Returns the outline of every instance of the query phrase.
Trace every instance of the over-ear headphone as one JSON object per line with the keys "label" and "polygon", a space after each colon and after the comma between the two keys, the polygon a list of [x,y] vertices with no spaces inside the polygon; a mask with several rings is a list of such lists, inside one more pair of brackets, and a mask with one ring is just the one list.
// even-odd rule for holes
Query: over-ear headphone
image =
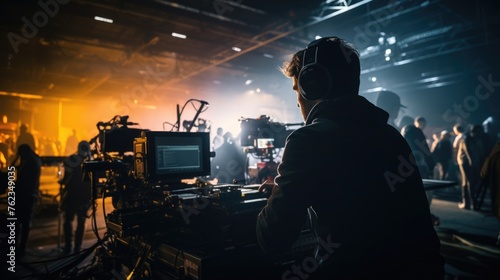
{"label": "over-ear headphone", "polygon": [[338,37],[327,37],[325,38],[321,38],[311,42],[303,52],[302,67],[298,75],[298,81],[299,91],[303,98],[307,100],[316,100],[327,97],[330,93],[333,85],[330,71],[322,64],[318,60],[319,55],[323,51],[321,47],[326,42],[338,42]]}

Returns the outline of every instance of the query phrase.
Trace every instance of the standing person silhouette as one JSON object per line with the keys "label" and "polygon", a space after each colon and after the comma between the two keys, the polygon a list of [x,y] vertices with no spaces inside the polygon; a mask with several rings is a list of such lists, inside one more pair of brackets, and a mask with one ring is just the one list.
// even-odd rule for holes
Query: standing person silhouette
{"label": "standing person silhouette", "polygon": [[217,178],[218,182],[223,184],[237,182],[245,182],[245,165],[246,157],[242,150],[241,146],[236,141],[231,132],[226,132],[223,137],[223,144],[215,150],[215,156],[212,160],[211,165],[212,178]]}
{"label": "standing person silhouette", "polygon": [[278,172],[274,182],[262,184],[259,189],[271,193],[266,205],[258,215],[256,227],[258,243],[266,253],[277,253],[287,251],[307,224],[316,235],[318,243],[314,256],[306,258],[315,268],[294,265],[282,274],[283,279],[293,279],[294,275],[304,279],[444,279],[444,260],[440,254],[440,242],[432,224],[422,179],[415,165],[411,163],[411,149],[398,130],[387,123],[389,114],[359,95],[360,71],[359,53],[352,45],[337,37],[327,37],[311,42],[306,49],[297,52],[283,68],[283,73],[292,79],[300,111],[306,124],[292,132],[287,139]]}
{"label": "standing person silhouette", "polygon": [[217,127],[217,131],[212,143],[212,148],[214,151],[223,145],[224,143],[223,128],[219,127],[218,129]]}
{"label": "standing person silhouette", "polygon": [[384,90],[379,92],[376,102],[376,105],[384,110],[389,114],[388,123],[389,124],[399,130],[401,130],[402,127],[397,126],[395,122],[399,115],[400,108],[407,108],[403,104],[402,106],[400,96],[395,93],[391,91]]}
{"label": "standing person silhouette", "polygon": [[[412,150],[413,158],[419,171],[420,175],[423,179],[428,179],[433,178],[433,171],[435,167],[435,161],[429,147],[422,129],[421,129],[414,125],[408,125],[402,128],[401,133],[409,145],[411,150]],[[426,195],[428,202],[429,206],[431,206],[433,198],[433,190],[427,190]],[[438,217],[431,213],[431,217],[434,225],[440,225],[440,220]]]}
{"label": "standing person silhouette", "polygon": [[474,195],[480,181],[480,172],[485,160],[484,144],[482,140],[483,130],[482,125],[473,125],[470,130],[463,140],[459,142],[457,157],[457,161],[459,165],[462,177],[462,201],[457,205],[461,209],[465,209],[469,210],[474,208]]}
{"label": "standing person silhouette", "polygon": [[65,147],[65,151],[64,155],[67,156],[71,155],[72,154],[78,149],[78,145],[79,141],[78,140],[76,128],[72,130],[72,135],[68,136],[68,137],[66,140]]}
{"label": "standing person silhouette", "polygon": [[86,141],[81,141],[78,145],[78,152],[68,157],[64,162],[64,175],[60,182],[64,187],[61,194],[61,209],[64,213],[64,222],[63,226],[65,241],[64,253],[67,254],[71,253],[72,245],[72,223],[76,215],[77,223],[74,238],[73,252],[76,253],[80,251],[82,247],[84,230],[87,217],[87,213],[91,205],[91,182],[84,180],[84,175],[82,165],[86,159],[92,159],[90,143]]}
{"label": "standing person silhouette", "polygon": [[434,179],[445,180],[449,178],[449,174],[451,166],[453,159],[453,149],[451,141],[451,135],[447,130],[443,130],[440,134],[439,138],[436,143],[436,144],[431,151],[436,162],[437,167],[438,171],[437,178]]}
{"label": "standing person silhouette", "polygon": [[17,157],[14,161],[14,166],[18,159],[20,159],[20,163],[17,169],[17,174],[15,194],[16,200],[16,214],[18,225],[16,228],[16,236],[19,240],[17,250],[17,255],[20,259],[25,256],[28,239],[31,226],[31,222],[37,202],[39,198],[39,189],[42,163],[40,158],[32,149],[28,144],[21,144],[17,150]]}
{"label": "standing person silhouette", "polygon": [[22,123],[20,127],[20,132],[17,139],[16,144],[16,149],[18,149],[20,145],[25,144],[26,144],[36,153],[37,150],[36,143],[34,136],[29,131],[28,133],[28,128],[26,124]]}
{"label": "standing person silhouette", "polygon": [[415,127],[416,127],[422,131],[422,135],[423,134],[428,146],[430,147],[432,144],[432,140],[427,137],[425,133],[425,129],[427,126],[427,121],[424,117],[420,116],[417,116],[414,121],[414,123]]}

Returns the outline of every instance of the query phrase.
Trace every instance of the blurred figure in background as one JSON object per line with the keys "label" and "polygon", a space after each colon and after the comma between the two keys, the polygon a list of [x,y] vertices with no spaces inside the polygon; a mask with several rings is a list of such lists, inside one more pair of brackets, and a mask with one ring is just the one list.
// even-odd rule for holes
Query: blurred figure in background
{"label": "blurred figure in background", "polygon": [[[435,161],[429,148],[426,141],[425,136],[422,131],[414,125],[406,125],[400,132],[408,143],[412,152],[414,159],[422,179],[429,179],[433,178],[434,174]],[[425,192],[429,206],[431,206],[433,198],[433,190],[426,190]],[[432,213],[431,214],[432,221],[434,225],[440,225],[440,219]]]}
{"label": "blurred figure in background", "polygon": [[464,127],[460,124],[455,124],[453,127],[453,132],[454,138],[452,142],[453,152],[454,153],[452,171],[450,171],[450,176],[452,173],[451,179],[455,178],[459,182],[459,186],[462,186],[462,176],[459,165],[457,160],[458,158],[458,149],[460,142],[464,140],[465,138],[465,131]]}
{"label": "blurred figure in background", "polygon": [[430,147],[432,144],[432,139],[430,139],[426,136],[425,131],[426,126],[427,128],[427,121],[424,117],[420,116],[417,116],[414,121],[414,125],[421,130],[426,140],[428,146]]}
{"label": "blurred figure in background", "polygon": [[84,174],[82,166],[85,160],[92,159],[91,149],[90,144],[86,141],[81,141],[78,145],[78,149],[76,153],[67,158],[64,162],[64,176],[59,183],[64,185],[61,195],[61,210],[64,211],[64,222],[63,226],[65,241],[64,253],[67,254],[71,253],[72,245],[72,223],[75,217],[77,218],[77,224],[74,237],[74,241],[73,252],[76,253],[80,251],[82,246],[84,230],[87,217],[87,213],[91,205],[91,182],[84,180]]}
{"label": "blurred figure in background", "polygon": [[439,138],[435,145],[431,151],[437,167],[437,175],[435,179],[444,180],[448,179],[448,175],[450,170],[453,159],[453,150],[451,140],[451,135],[447,130],[443,130],[440,134]]}
{"label": "blurred figure in background", "polygon": [[463,126],[459,124],[455,124],[453,128],[453,133],[454,131],[455,137],[453,143],[453,150],[454,148],[457,152],[458,151],[458,147],[460,143],[464,138],[465,140],[465,130]]}
{"label": "blurred figure in background", "polygon": [[383,90],[385,91],[380,91],[378,97],[376,101],[376,105],[386,111],[389,115],[388,124],[394,127],[399,131],[402,129],[396,125],[395,122],[399,114],[400,108],[406,108],[406,106],[402,105],[399,96],[395,93],[391,91],[387,91]]}
{"label": "blurred figure in background", "polygon": [[426,140],[425,136],[422,131],[414,125],[406,125],[401,131],[401,133],[408,143],[411,149],[422,178],[429,179],[433,177],[433,171],[435,164],[432,154]]}
{"label": "blurred figure in background", "polygon": [[212,142],[212,148],[214,151],[220,147],[224,142],[223,132],[223,128],[219,127],[217,130],[216,134]]}
{"label": "blurred figure in background", "polygon": [[235,140],[230,132],[226,132],[224,135],[224,141],[222,145],[215,150],[215,156],[212,160],[211,165],[212,178],[217,178],[217,183],[231,184],[235,181],[245,183],[246,157],[240,145]]}
{"label": "blurred figure in background", "polygon": [[414,124],[415,119],[409,116],[405,115],[406,116],[403,116],[399,122],[399,123],[398,127],[402,129],[404,127],[408,125],[410,125]]}
{"label": "blurred figure in background", "polygon": [[68,136],[66,140],[65,148],[65,152],[64,155],[67,156],[68,156],[74,153],[78,148],[78,140],[76,128],[72,130],[72,135]]}
{"label": "blurred figure in background", "polygon": [[483,135],[483,129],[481,125],[474,125],[464,139],[459,144],[457,156],[457,161],[460,168],[462,179],[462,201],[458,206],[462,209],[473,209],[474,205],[473,196],[479,183],[480,171],[485,159],[484,144],[482,139]]}
{"label": "blurred figure in background", "polygon": [[40,158],[28,144],[21,144],[17,151],[17,157],[14,161],[13,166],[20,158],[20,165],[16,168],[17,172],[15,194],[16,192],[16,215],[18,223],[16,229],[16,236],[18,239],[16,256],[20,258],[25,256],[28,239],[31,226],[31,222],[34,212],[34,210],[39,198],[39,189],[42,163]]}
{"label": "blurred figure in background", "polygon": [[17,139],[16,144],[16,149],[18,149],[20,145],[25,144],[27,144],[36,154],[37,149],[35,139],[33,135],[29,132],[28,133],[28,128],[26,124],[22,123],[20,127],[20,132]]}

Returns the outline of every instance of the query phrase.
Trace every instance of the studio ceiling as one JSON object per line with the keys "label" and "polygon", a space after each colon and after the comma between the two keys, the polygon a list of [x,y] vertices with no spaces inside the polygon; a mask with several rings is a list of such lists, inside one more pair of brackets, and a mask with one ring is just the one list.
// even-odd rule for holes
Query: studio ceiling
{"label": "studio ceiling", "polygon": [[[492,1],[388,1],[374,0],[330,1],[192,0],[121,1],[111,0],[60,0],[22,1],[8,0],[1,3],[0,92],[4,95],[30,94],[57,99],[91,99],[109,95],[116,96],[132,95],[139,98],[148,93],[193,96],[214,88],[224,95],[224,88],[243,86],[247,80],[260,81],[259,86],[272,93],[290,89],[290,85],[276,70],[289,55],[304,47],[317,36],[337,35],[355,43],[362,53],[363,75],[361,90],[366,93],[377,87],[366,81],[373,76],[388,75],[398,80],[390,86],[403,91],[410,87],[420,89],[433,88],[437,79],[444,85],[452,85],[464,80],[464,75],[476,78],[477,74],[466,73],[494,73],[498,70],[499,54],[490,50],[497,50],[499,45],[499,17]],[[388,47],[392,49],[391,60],[386,62],[384,53]],[[95,20],[95,16],[114,21],[112,23]],[[186,35],[185,39],[172,36],[173,32]],[[487,59],[483,56],[485,52],[491,52],[491,57]],[[389,45],[388,38],[395,38],[395,43]]]}

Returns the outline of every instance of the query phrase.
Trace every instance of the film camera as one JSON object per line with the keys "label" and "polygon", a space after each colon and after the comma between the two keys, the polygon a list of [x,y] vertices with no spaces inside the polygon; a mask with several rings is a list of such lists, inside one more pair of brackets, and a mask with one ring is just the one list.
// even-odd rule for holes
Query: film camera
{"label": "film camera", "polygon": [[240,119],[241,132],[240,136],[241,146],[246,148],[247,152],[255,154],[258,156],[272,158],[273,150],[277,148],[283,148],[285,145],[286,139],[291,132],[288,126],[298,125],[300,124],[285,124],[271,121],[270,116],[262,115],[256,119],[248,118]]}
{"label": "film camera", "polygon": [[[95,251],[96,274],[109,276],[122,275],[129,279],[240,279],[245,275],[259,280],[270,271],[282,273],[282,267],[276,267],[276,260],[287,265],[291,259],[303,259],[296,256],[312,250],[314,238],[306,231],[303,239],[287,254],[271,259],[260,250],[256,240],[255,225],[258,213],[266,205],[269,194],[258,191],[258,185],[211,184],[209,178],[211,171],[211,158],[215,155],[210,150],[209,132],[152,131],[129,128],[128,117],[115,116],[110,122],[98,122],[99,135],[92,139],[97,155],[96,160],[87,160],[82,167],[92,182],[93,199],[112,198],[113,210],[109,213],[105,213],[106,231],[104,238],[98,238],[100,245]],[[266,116],[258,119],[246,119],[243,123],[244,146],[266,150],[283,147],[288,134],[285,125],[272,122]]]}
{"label": "film camera", "polygon": [[[142,130],[139,134],[137,130],[125,126],[100,131],[100,144],[108,149],[98,160],[87,161],[83,167],[92,176],[95,199],[111,197],[115,209],[105,215],[107,231],[100,247],[95,250],[95,259],[101,275],[111,272],[125,274],[128,279],[240,279],[253,273],[263,273],[264,268],[282,273],[282,268],[276,270],[274,259],[265,258],[257,245],[255,227],[257,215],[266,204],[268,194],[258,191],[258,185],[211,184],[208,179],[211,158],[209,134],[205,132],[171,132]],[[248,120],[257,146],[263,145],[258,139],[274,139],[273,146],[284,144],[285,135],[269,133],[276,127],[268,122]],[[315,239],[307,234],[291,252],[281,259],[285,264],[291,258],[312,248]],[[252,279],[259,279],[260,275],[253,275]],[[263,270],[254,270],[259,266]]]}

